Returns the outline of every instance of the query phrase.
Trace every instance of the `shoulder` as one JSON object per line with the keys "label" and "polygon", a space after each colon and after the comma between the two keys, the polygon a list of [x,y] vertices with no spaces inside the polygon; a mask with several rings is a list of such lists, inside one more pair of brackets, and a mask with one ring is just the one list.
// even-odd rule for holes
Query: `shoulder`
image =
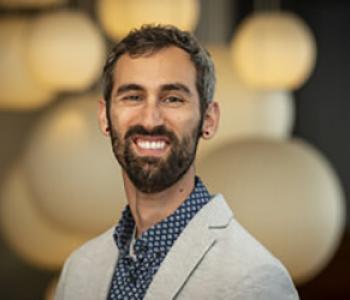
{"label": "shoulder", "polygon": [[65,263],[62,271],[60,277],[56,291],[55,300],[80,299],[97,299],[97,294],[101,293],[105,293],[112,273],[114,264],[117,258],[117,248],[114,243],[113,234],[113,229],[109,229],[104,233],[97,237],[87,242],[72,253]]}
{"label": "shoulder", "polygon": [[111,228],[94,238],[88,241],[81,246],[77,249],[70,255],[69,260],[73,261],[82,258],[91,258],[104,252],[112,249],[116,249],[116,246],[113,239],[113,234],[114,228]]}
{"label": "shoulder", "polygon": [[235,275],[240,288],[244,289],[244,284],[260,285],[264,282],[266,287],[276,286],[294,288],[292,280],[287,270],[278,258],[277,258],[245,229],[234,217],[227,228],[225,228],[218,238],[216,246],[213,250],[213,254],[218,257],[223,257],[222,261],[223,266],[227,266],[226,271],[226,275]]}
{"label": "shoulder", "polygon": [[90,271],[96,272],[104,266],[110,265],[111,261],[116,259],[118,252],[117,247],[114,241],[113,236],[113,227],[105,232],[98,236],[88,241],[76,250],[69,256],[64,265],[64,269],[69,269],[70,273],[85,271]]}
{"label": "shoulder", "polygon": [[238,260],[245,268],[253,267],[260,264],[271,264],[280,266],[282,265],[278,259],[272,255],[270,251],[265,248],[258,240],[241,225],[235,217],[234,214],[226,202],[223,196],[217,194],[214,198],[216,209],[215,214],[222,220],[224,215],[227,220],[226,222],[220,221],[222,222],[221,226],[210,226],[209,228],[216,241],[214,248],[215,252],[222,254],[225,259],[233,261]]}
{"label": "shoulder", "polygon": [[262,299],[266,300],[289,299],[298,299],[298,296],[288,271],[278,259],[258,241],[238,222],[233,213],[226,203],[222,196],[217,196],[212,200],[222,202],[216,205],[223,211],[218,215],[229,217],[229,220],[225,226],[220,226],[209,228],[215,238],[215,242],[210,250],[207,254],[198,268],[195,276],[198,276],[198,282],[202,280],[206,281],[207,286],[211,286],[213,290],[220,290],[221,295],[226,295],[228,299]]}
{"label": "shoulder", "polygon": [[278,269],[283,271],[289,277],[288,273],[282,263],[268,250],[258,241],[233,217],[232,218],[227,227],[219,229],[211,229],[212,233],[215,237],[215,243],[212,248],[208,253],[207,258],[210,261],[215,261],[219,272],[223,272],[229,275],[233,273],[236,276],[233,278],[238,278],[237,273],[241,276],[263,267],[269,266],[276,270]]}

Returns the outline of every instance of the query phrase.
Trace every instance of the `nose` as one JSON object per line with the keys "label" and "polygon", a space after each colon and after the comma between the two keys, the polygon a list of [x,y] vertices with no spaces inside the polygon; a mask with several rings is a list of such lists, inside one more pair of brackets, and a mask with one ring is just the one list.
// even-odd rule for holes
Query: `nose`
{"label": "nose", "polygon": [[157,103],[158,102],[149,102],[144,105],[144,106],[140,116],[141,124],[147,129],[152,129],[157,126],[163,125],[163,118],[161,109]]}

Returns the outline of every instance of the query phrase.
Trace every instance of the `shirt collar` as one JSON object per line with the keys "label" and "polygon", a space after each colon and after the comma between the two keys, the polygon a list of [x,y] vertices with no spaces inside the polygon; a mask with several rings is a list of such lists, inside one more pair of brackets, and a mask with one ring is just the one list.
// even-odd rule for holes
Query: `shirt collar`
{"label": "shirt collar", "polygon": [[[194,189],[186,200],[169,216],[160,222],[154,225],[141,235],[141,237],[136,240],[134,247],[136,255],[141,252],[150,249],[156,252],[168,252],[171,247],[188,223],[203,206],[210,200],[211,196],[202,182],[199,177],[196,177]],[[122,252],[129,252],[129,247],[135,224],[131,211],[128,205],[127,205],[122,214],[122,216],[114,232],[114,238],[118,249]]]}

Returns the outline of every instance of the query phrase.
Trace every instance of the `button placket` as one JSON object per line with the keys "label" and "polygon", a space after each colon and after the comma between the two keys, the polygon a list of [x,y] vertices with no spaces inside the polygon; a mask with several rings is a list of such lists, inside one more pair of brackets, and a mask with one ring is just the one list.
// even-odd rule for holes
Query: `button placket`
{"label": "button placket", "polygon": [[[191,219],[198,211],[203,206],[210,200],[210,196],[202,183],[196,178],[195,190],[179,209],[172,215],[168,218],[157,224],[144,233],[139,239],[133,240],[134,222],[129,208],[124,215],[118,231],[114,237],[118,241],[117,245],[120,251],[120,258],[113,283],[110,296],[112,295],[118,299],[142,299],[149,285],[152,281],[154,274],[156,274],[163,260],[173,245],[173,244]],[[125,252],[121,248],[127,248]],[[130,246],[130,241],[134,242]]]}

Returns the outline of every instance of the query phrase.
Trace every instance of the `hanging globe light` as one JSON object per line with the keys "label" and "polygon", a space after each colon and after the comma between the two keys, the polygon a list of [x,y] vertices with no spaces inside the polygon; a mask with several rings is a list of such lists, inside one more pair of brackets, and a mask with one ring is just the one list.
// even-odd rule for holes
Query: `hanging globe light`
{"label": "hanging globe light", "polygon": [[31,23],[28,19],[16,17],[5,17],[0,20],[0,105],[0,109],[9,110],[29,110],[39,108],[49,103],[54,97],[54,92],[35,78],[28,66],[26,58],[27,50],[26,38],[28,34],[28,29]]}
{"label": "hanging globe light", "polygon": [[111,147],[110,140],[105,138],[99,130],[97,119],[97,94],[62,99],[60,104],[41,118],[34,129],[24,156],[24,167],[29,184],[37,196],[36,203],[47,216],[60,227],[79,234],[98,234],[104,231],[116,223],[126,203],[125,198],[123,181],[119,166],[114,157]]}
{"label": "hanging globe light", "polygon": [[10,171],[5,179],[2,190],[0,205],[0,227],[3,239],[16,254],[30,264],[43,269],[52,270],[59,270],[71,252],[93,236],[83,235],[78,235],[71,232],[67,231],[53,223],[36,205],[36,198],[32,192],[27,179],[20,164],[16,164]]}
{"label": "hanging globe light", "polygon": [[239,27],[231,43],[231,53],[234,67],[241,79],[248,85],[256,89],[269,90],[291,90],[299,88],[309,77],[314,67],[316,58],[316,45],[315,40],[309,28],[303,20],[295,14],[283,12],[257,12],[246,18]]}
{"label": "hanging globe light", "polygon": [[208,48],[214,62],[216,71],[217,83],[214,100],[218,102],[220,106],[220,121],[219,128],[214,138],[207,141],[201,140],[199,144],[198,153],[199,158],[220,145],[235,140],[250,138],[269,138],[279,140],[285,140],[289,137],[293,127],[294,117],[294,100],[292,94],[287,91],[258,91],[253,89],[241,82],[229,63],[230,59],[230,55],[229,48],[224,46],[212,45]]}
{"label": "hanging globe light", "polygon": [[200,4],[198,0],[179,0],[175,1],[171,0],[130,0],[126,1],[122,0],[97,0],[97,14],[103,27],[108,35],[114,39],[119,39],[123,37],[132,29],[137,28],[144,24],[171,24],[188,31],[193,31],[198,23],[200,7]]}
{"label": "hanging globe light", "polygon": [[59,90],[83,90],[90,87],[99,77],[105,58],[105,43],[98,29],[86,14],[80,12],[64,10],[62,11],[44,14],[35,19],[28,34],[27,43],[27,55],[31,70],[38,80],[52,89]]}

